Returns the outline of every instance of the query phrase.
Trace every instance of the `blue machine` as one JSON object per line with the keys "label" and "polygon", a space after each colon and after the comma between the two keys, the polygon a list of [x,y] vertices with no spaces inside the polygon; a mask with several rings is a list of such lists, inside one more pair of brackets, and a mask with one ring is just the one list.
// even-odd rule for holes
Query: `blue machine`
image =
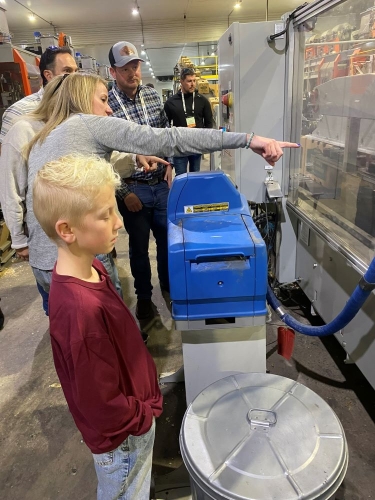
{"label": "blue machine", "polygon": [[250,214],[247,201],[237,190],[229,178],[222,171],[183,174],[174,179],[168,201],[168,247],[170,290],[172,302],[172,317],[179,321],[210,319],[224,319],[230,323],[233,317],[265,316],[266,312],[267,270],[267,256],[265,244],[254,224]]}

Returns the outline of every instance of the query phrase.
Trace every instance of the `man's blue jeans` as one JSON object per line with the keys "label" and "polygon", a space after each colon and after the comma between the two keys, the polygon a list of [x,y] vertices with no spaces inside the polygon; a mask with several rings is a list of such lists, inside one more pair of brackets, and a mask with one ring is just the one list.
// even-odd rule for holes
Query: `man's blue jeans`
{"label": "man's blue jeans", "polygon": [[189,162],[189,172],[200,172],[200,166],[202,154],[195,154],[193,155],[177,157],[174,157],[173,162],[176,176],[187,172],[187,166]]}
{"label": "man's blue jeans", "polygon": [[157,270],[160,283],[162,287],[169,288],[168,263],[167,226],[167,204],[169,192],[169,188],[167,182],[163,181],[158,184],[152,185],[134,182],[128,185],[129,189],[138,196],[143,206],[141,210],[137,212],[130,212],[127,208],[122,198],[117,197],[118,208],[123,218],[125,228],[129,235],[129,253],[131,270],[134,280],[135,291],[138,299],[150,299],[152,295],[151,273],[151,269],[149,257],[149,246],[150,230],[152,231],[156,241],[157,253]]}
{"label": "man's blue jeans", "polygon": [[150,491],[152,456],[155,434],[155,418],[151,428],[146,434],[139,436],[134,436],[130,435],[120,446],[111,452],[100,454],[93,454],[95,469],[98,477],[97,500],[149,500]]}
{"label": "man's blue jeans", "polygon": [[121,298],[123,298],[123,292],[116,265],[111,254],[99,254],[95,256],[104,266],[109,275],[112,282]]}

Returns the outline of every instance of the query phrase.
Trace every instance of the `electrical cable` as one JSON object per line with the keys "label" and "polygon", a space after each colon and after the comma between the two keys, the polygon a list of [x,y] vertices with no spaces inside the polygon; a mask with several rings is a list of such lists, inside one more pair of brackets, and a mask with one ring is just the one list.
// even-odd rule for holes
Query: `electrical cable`
{"label": "electrical cable", "polygon": [[[299,322],[288,313],[284,309],[268,283],[267,287],[267,301],[285,324],[300,333],[311,336],[321,337],[331,335],[341,330],[350,323],[359,311],[367,299],[370,294],[375,288],[375,257],[374,257],[365,275],[362,277],[345,306],[338,316],[329,323],[322,326],[310,326]],[[268,269],[270,266],[270,255],[275,243],[277,226],[277,222],[279,218],[277,202],[275,202],[275,213],[268,212],[268,207],[266,202],[265,207],[265,211],[253,217],[254,223],[265,240],[268,258]],[[288,294],[284,300],[288,300],[298,304],[292,297],[291,291],[286,287],[292,284],[282,284],[278,287],[281,294]],[[273,219],[274,227],[271,235],[270,226],[270,217]],[[269,270],[269,276],[271,276],[270,269]]]}
{"label": "electrical cable", "polygon": [[142,41],[143,47],[145,43],[144,35],[144,31],[142,15],[141,16],[140,8],[138,2],[138,0],[135,0],[135,4],[137,11],[138,9],[138,13],[141,23],[141,27]]}
{"label": "electrical cable", "polygon": [[275,208],[274,227],[274,231],[272,244],[274,251],[275,257],[276,255],[276,248],[275,246],[276,242],[277,230],[279,218],[279,209],[277,200],[275,200]]}
{"label": "electrical cable", "polygon": [[303,324],[297,321],[289,314],[284,311],[280,303],[269,285],[267,287],[267,301],[275,311],[283,322],[298,332],[307,335],[321,337],[331,335],[343,329],[357,314],[367,299],[370,294],[375,288],[375,256],[368,269],[363,277],[362,277],[354,291],[341,312],[329,323],[325,325],[316,327]]}
{"label": "electrical cable", "polygon": [[294,17],[297,12],[309,4],[306,1],[305,3],[296,8],[288,17],[287,21],[286,22],[285,29],[275,34],[271,35],[266,38],[269,43],[273,41],[277,38],[283,35],[288,32],[289,25],[291,21]]}
{"label": "electrical cable", "polygon": [[14,0],[15,2],[27,10],[33,15],[37,17],[45,22],[54,28],[55,32],[56,34],[58,29],[52,22],[48,21],[41,16],[36,13],[28,7],[23,4],[18,0]]}

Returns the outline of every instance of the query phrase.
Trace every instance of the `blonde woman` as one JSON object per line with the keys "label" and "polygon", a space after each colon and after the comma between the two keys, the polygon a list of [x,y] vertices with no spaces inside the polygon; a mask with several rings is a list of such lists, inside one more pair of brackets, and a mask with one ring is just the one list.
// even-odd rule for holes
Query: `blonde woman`
{"label": "blonde woman", "polygon": [[[198,130],[185,128],[158,129],[117,118],[110,117],[112,111],[108,104],[108,93],[105,81],[96,75],[84,75],[76,73],[62,77],[59,94],[51,116],[42,130],[36,134],[29,146],[29,158],[28,185],[32,185],[36,174],[44,164],[70,154],[75,153],[99,156],[108,160],[113,150],[150,155],[156,154],[164,157],[186,155],[225,149],[250,148],[261,156],[272,165],[282,156],[282,147],[298,147],[297,144],[276,141],[251,134],[223,132],[216,130]],[[29,259],[35,275],[40,270],[51,272],[55,263],[57,253],[56,248],[43,231],[33,214],[32,193],[31,188],[26,196],[27,214],[27,223],[29,231]]]}

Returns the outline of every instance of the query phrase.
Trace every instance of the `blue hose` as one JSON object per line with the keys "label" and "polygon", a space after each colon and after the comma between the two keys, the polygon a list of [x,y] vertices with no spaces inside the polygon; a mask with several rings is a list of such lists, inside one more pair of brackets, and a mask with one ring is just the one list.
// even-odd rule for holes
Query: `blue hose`
{"label": "blue hose", "polygon": [[343,310],[338,315],[338,316],[329,323],[325,325],[317,327],[305,325],[297,321],[289,314],[282,310],[282,306],[276,297],[269,284],[267,288],[267,301],[280,317],[284,323],[300,333],[311,336],[316,336],[321,337],[333,334],[345,327],[355,316],[361,308],[375,286],[375,257],[371,262],[367,271],[356,287],[353,293],[347,302]]}

